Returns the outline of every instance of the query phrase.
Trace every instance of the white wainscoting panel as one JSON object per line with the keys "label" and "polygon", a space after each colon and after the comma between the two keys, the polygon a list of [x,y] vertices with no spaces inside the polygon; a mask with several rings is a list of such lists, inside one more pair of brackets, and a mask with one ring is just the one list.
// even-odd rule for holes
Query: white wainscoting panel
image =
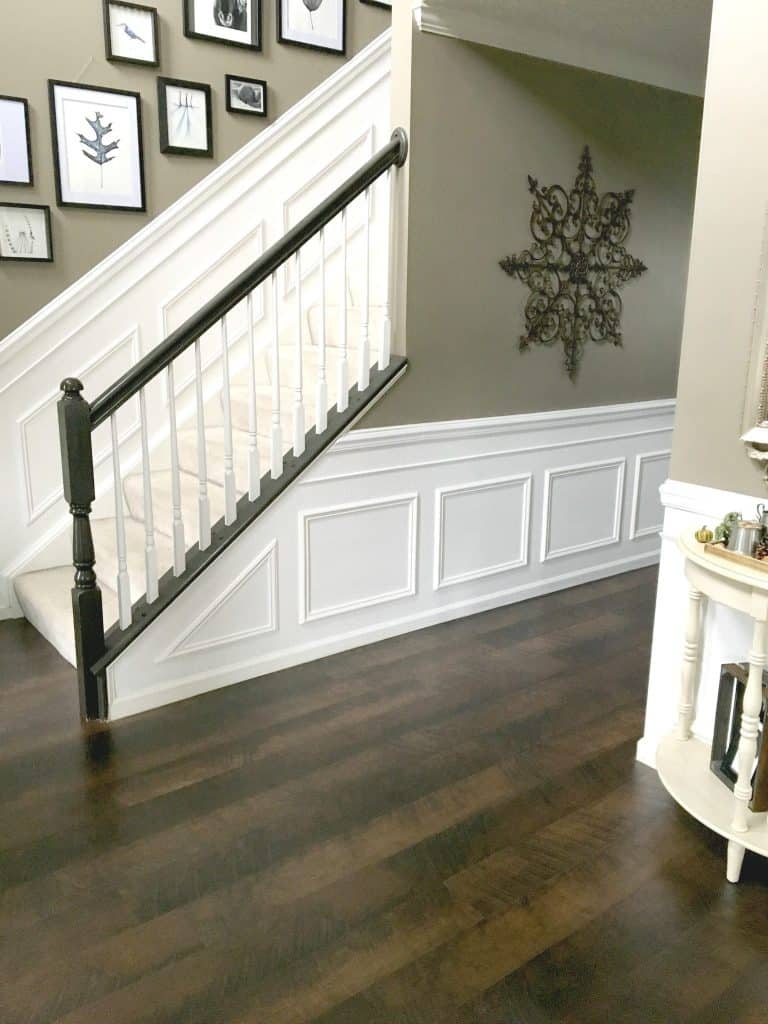
{"label": "white wainscoting panel", "polygon": [[663,521],[663,513],[659,501],[659,490],[667,479],[671,454],[669,450],[643,453],[636,456],[635,462],[634,485],[632,503],[632,515],[630,529],[630,538],[635,539],[660,533]]}
{"label": "white wainscoting panel", "polygon": [[545,561],[619,543],[620,537],[626,459],[620,458],[602,461],[583,463],[545,471],[545,508],[541,558]]}
{"label": "white wainscoting panel", "polygon": [[[656,562],[661,542],[657,534],[631,536],[632,506],[622,500],[625,466],[628,493],[635,494],[635,473],[648,467],[636,457],[669,449],[674,405],[666,401],[559,412],[353,431],[336,443],[115,661],[108,673],[111,715],[116,718],[353,647]],[[248,573],[271,548],[280,556],[271,560],[275,575],[273,611],[265,595],[266,567]],[[648,491],[651,475],[641,480],[643,526],[657,520]]]}
{"label": "white wainscoting panel", "polygon": [[527,565],[532,474],[521,475],[438,489],[436,493],[435,574],[434,585],[436,589],[511,571]]}
{"label": "white wainscoting panel", "polygon": [[351,611],[414,595],[416,590],[417,516],[418,495],[413,494],[305,512],[301,517],[301,606],[300,621],[305,622]]}

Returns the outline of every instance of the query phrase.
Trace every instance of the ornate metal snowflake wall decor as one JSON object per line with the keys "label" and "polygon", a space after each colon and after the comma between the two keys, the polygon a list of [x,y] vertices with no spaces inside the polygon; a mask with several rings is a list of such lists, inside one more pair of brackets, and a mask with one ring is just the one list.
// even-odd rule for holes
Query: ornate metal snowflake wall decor
{"label": "ornate metal snowflake wall decor", "polygon": [[533,177],[528,177],[529,188],[534,198],[530,224],[534,241],[531,247],[520,254],[505,258],[499,264],[509,275],[519,278],[532,291],[525,307],[526,333],[520,337],[519,348],[526,351],[532,343],[547,345],[562,341],[565,351],[565,367],[571,378],[575,377],[585,345],[590,340],[622,345],[620,287],[647,271],[644,263],[630,255],[623,246],[629,234],[633,189],[619,193],[609,192],[599,198],[595,185],[592,159],[588,145],[583,151],[574,187],[569,194],[559,185],[541,187]]}

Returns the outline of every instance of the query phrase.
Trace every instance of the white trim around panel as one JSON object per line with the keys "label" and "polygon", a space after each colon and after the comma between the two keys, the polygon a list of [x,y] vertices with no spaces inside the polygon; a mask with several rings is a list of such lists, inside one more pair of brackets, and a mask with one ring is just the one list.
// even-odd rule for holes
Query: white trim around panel
{"label": "white trim around panel", "polygon": [[[418,493],[413,493],[379,499],[338,505],[323,509],[302,511],[299,518],[299,620],[302,624],[412,596],[417,592],[417,571]],[[310,526],[312,521],[342,516],[377,508],[384,509],[399,506],[407,507],[409,516],[408,533],[407,567],[408,581],[405,587],[395,591],[390,591],[364,599],[341,603],[316,610],[311,609]],[[339,572],[344,572],[340,565]]]}
{"label": "white trim around panel", "polygon": [[[530,514],[532,483],[532,473],[515,475],[435,489],[434,589],[436,590],[492,576],[526,566],[529,559]],[[502,563],[448,577],[445,576],[445,522],[446,498],[452,495],[493,490],[519,483],[523,483],[521,507],[522,512],[520,545],[521,555],[519,559]]]}
{"label": "white trim around panel", "polygon": [[[579,464],[545,471],[544,490],[544,505],[542,529],[541,556],[542,562],[619,543],[621,538],[621,523],[623,504],[626,460],[624,457]],[[549,546],[550,537],[552,502],[552,481],[560,477],[577,475],[612,467],[618,469],[616,484],[613,529],[612,534],[608,537],[553,550]]]}
{"label": "white trim around panel", "polygon": [[[27,507],[27,525],[31,525],[59,501],[63,498],[63,485],[59,484],[37,503],[34,499],[32,475],[32,458],[29,448],[26,430],[30,422],[48,407],[56,405],[61,397],[60,388],[49,392],[45,397],[17,419],[20,441]],[[130,330],[97,357],[74,372],[72,376],[82,380],[127,345],[130,349],[129,366],[135,365],[140,356],[140,328],[135,324]],[[121,445],[141,429],[138,412],[130,424],[118,437]],[[108,443],[102,450],[94,453],[94,467],[98,468],[111,456],[111,448]],[[45,456],[50,457],[51,453],[50,449],[46,449]],[[58,461],[58,445],[54,458]]]}
{"label": "white trim around panel", "polygon": [[660,520],[657,525],[638,529],[637,525],[639,518],[639,506],[641,495],[641,477],[643,465],[647,462],[660,461],[664,460],[669,461],[671,454],[671,450],[660,450],[660,451],[636,454],[635,461],[633,490],[629,536],[629,540],[635,540],[660,533],[663,526],[663,513],[660,500],[659,504]]}

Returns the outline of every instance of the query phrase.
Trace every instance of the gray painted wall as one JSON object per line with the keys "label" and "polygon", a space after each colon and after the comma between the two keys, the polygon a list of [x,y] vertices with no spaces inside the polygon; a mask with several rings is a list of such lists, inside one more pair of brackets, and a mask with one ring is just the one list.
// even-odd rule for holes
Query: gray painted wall
{"label": "gray painted wall", "polygon": [[[345,58],[276,43],[275,0],[263,0],[263,50],[259,53],[220,44],[188,39],[183,35],[182,0],[147,0],[158,8],[160,20],[161,64],[159,70],[105,61],[101,0],[51,0],[41,3],[9,3],[0,18],[0,93],[27,97],[30,101],[35,184],[33,188],[0,186],[0,201],[43,203],[52,206],[55,255],[54,265],[0,265],[0,339],[16,327],[159,213],[342,64]],[[148,208],[147,214],[56,209],[47,92],[48,77],[138,91],[143,97],[144,142]],[[210,83],[214,91],[214,160],[160,154],[158,140],[156,74]],[[268,80],[269,120],[228,114],[224,105],[224,76],[229,72]],[[347,52],[350,57],[390,25],[390,14],[386,9],[348,0]]]}
{"label": "gray painted wall", "polygon": [[[702,108],[701,99],[416,31],[413,38],[407,320],[407,349],[412,367],[403,382],[364,420],[366,426],[475,417],[671,397],[675,394]],[[531,205],[526,176],[530,173],[543,184],[572,185],[583,144],[592,148],[599,191],[637,188],[629,249],[649,266],[648,274],[625,288],[624,348],[590,345],[578,380],[573,384],[562,369],[562,346],[518,353],[527,289],[501,272],[498,259],[528,246]]]}

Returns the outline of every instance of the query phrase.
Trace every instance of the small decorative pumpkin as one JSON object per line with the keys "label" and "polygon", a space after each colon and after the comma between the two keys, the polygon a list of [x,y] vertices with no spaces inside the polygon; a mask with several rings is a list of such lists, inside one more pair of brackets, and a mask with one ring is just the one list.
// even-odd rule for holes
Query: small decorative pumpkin
{"label": "small decorative pumpkin", "polygon": [[703,526],[695,532],[695,538],[697,542],[704,544],[712,542],[714,535],[712,531],[707,526]]}

